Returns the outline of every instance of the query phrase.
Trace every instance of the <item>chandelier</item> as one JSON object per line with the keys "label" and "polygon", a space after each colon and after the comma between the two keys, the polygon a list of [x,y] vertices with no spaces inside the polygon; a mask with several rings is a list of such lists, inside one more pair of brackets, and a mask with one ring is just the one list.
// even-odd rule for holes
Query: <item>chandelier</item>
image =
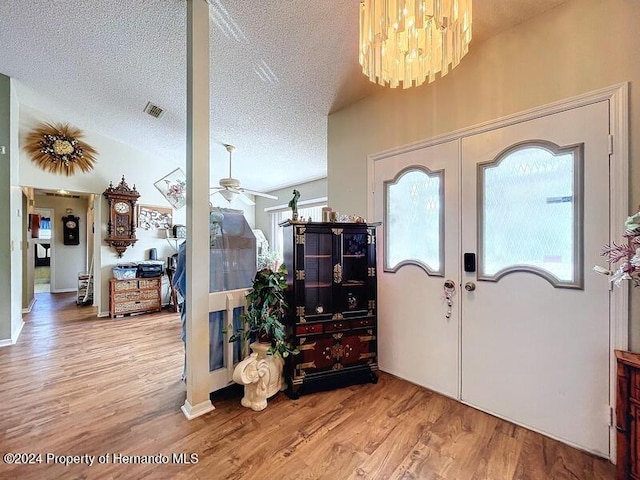
{"label": "chandelier", "polygon": [[407,88],[420,85],[427,80],[432,83],[438,71],[443,76],[456,66],[467,52],[471,40],[472,0],[362,0],[360,7],[360,37],[359,60],[363,73],[373,82],[385,86]]}

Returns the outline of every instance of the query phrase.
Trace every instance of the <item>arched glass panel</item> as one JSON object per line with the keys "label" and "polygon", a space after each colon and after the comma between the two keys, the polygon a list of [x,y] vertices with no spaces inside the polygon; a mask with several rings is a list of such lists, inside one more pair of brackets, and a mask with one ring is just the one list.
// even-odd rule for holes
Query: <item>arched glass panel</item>
{"label": "arched glass panel", "polygon": [[385,203],[384,222],[385,245],[384,252],[384,271],[394,272],[404,265],[411,264],[421,267],[430,275],[442,276],[444,267],[444,171],[432,172],[422,167],[411,167],[400,172],[394,180],[385,182],[384,187]]}
{"label": "arched glass panel", "polygon": [[582,286],[582,145],[563,148],[546,142],[533,142],[514,146],[502,154],[493,162],[479,165],[478,179],[479,279],[495,281],[508,273],[526,271],[543,277],[555,286],[577,288]]}

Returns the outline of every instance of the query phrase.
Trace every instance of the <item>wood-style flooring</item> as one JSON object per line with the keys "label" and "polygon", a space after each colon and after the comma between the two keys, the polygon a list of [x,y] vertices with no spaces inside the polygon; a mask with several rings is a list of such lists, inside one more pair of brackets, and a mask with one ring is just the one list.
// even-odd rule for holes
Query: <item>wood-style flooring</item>
{"label": "wood-style flooring", "polygon": [[[427,479],[438,480],[521,479],[614,479],[613,464],[381,372],[380,382],[305,396],[293,402],[281,393],[269,400],[268,409],[257,413],[240,406],[241,389],[233,387],[213,397],[215,411],[188,422],[180,411],[185,395],[181,376],[183,355],[178,314],[164,313],[117,319],[97,319],[94,308],[76,306],[74,294],[39,294],[32,313],[25,315],[26,324],[16,346],[0,348],[0,452],[42,454],[32,465],[8,465],[0,460],[0,479],[103,479]],[[114,455],[164,455],[169,464],[134,465],[114,463]],[[55,464],[49,455],[95,455],[93,466]],[[197,455],[197,463],[173,464],[171,455],[184,453]],[[108,455],[109,464],[97,464],[100,456]]]}

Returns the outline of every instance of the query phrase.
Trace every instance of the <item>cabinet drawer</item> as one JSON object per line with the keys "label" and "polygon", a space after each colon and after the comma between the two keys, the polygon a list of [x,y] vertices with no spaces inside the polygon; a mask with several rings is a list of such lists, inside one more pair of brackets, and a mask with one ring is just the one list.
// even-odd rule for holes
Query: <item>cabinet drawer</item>
{"label": "cabinet drawer", "polygon": [[113,308],[115,315],[122,314],[130,313],[147,311],[149,310],[160,309],[160,302],[159,298],[154,300],[129,301],[115,304]]}
{"label": "cabinet drawer", "polygon": [[142,300],[159,299],[159,294],[158,290],[154,289],[155,290],[139,290],[119,292],[113,294],[113,298],[115,302],[137,301]]}
{"label": "cabinet drawer", "polygon": [[113,287],[114,291],[118,291],[137,290],[138,288],[138,281],[137,279],[133,279],[131,280],[122,280],[114,282],[113,283]]}
{"label": "cabinet drawer", "polygon": [[374,319],[372,318],[362,318],[364,319],[359,319],[351,320],[351,327],[355,329],[356,328],[361,328],[372,327],[374,324]]}
{"label": "cabinet drawer", "polygon": [[140,279],[138,280],[139,288],[142,289],[157,289],[158,287],[159,282],[159,278],[154,278],[152,279]]}
{"label": "cabinet drawer", "polygon": [[347,330],[351,327],[349,325],[349,321],[345,320],[341,320],[337,321],[332,321],[325,324],[325,332],[340,331]]}
{"label": "cabinet drawer", "polygon": [[319,333],[323,333],[323,328],[322,324],[302,324],[296,326],[296,335],[302,335]]}

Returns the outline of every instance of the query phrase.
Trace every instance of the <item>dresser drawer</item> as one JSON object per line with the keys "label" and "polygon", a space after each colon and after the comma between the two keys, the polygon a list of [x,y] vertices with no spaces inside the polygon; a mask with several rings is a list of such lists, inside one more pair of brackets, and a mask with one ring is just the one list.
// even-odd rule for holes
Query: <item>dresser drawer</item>
{"label": "dresser drawer", "polygon": [[139,279],[138,282],[139,287],[137,288],[144,289],[157,289],[160,281],[160,277],[157,278],[147,279]]}
{"label": "dresser drawer", "polygon": [[114,293],[113,298],[115,302],[137,301],[142,300],[159,299],[159,293],[157,289],[152,290],[141,290],[127,291]]}
{"label": "dresser drawer", "polygon": [[347,330],[350,328],[348,320],[338,320],[336,321],[332,321],[325,324],[325,332],[342,331]]}
{"label": "dresser drawer", "polygon": [[323,325],[319,323],[315,324],[301,324],[296,326],[296,335],[303,335],[321,333],[323,332]]}
{"label": "dresser drawer", "polygon": [[138,279],[132,279],[130,280],[120,280],[116,282],[113,282],[113,288],[116,292],[132,290],[138,290]]}
{"label": "dresser drawer", "polygon": [[121,315],[131,313],[139,312],[143,312],[151,310],[159,310],[161,307],[159,298],[154,300],[129,301],[118,303],[113,306],[113,315]]}
{"label": "dresser drawer", "polygon": [[374,319],[372,318],[363,318],[361,319],[357,319],[351,320],[351,328],[363,328],[370,327],[374,326]]}

